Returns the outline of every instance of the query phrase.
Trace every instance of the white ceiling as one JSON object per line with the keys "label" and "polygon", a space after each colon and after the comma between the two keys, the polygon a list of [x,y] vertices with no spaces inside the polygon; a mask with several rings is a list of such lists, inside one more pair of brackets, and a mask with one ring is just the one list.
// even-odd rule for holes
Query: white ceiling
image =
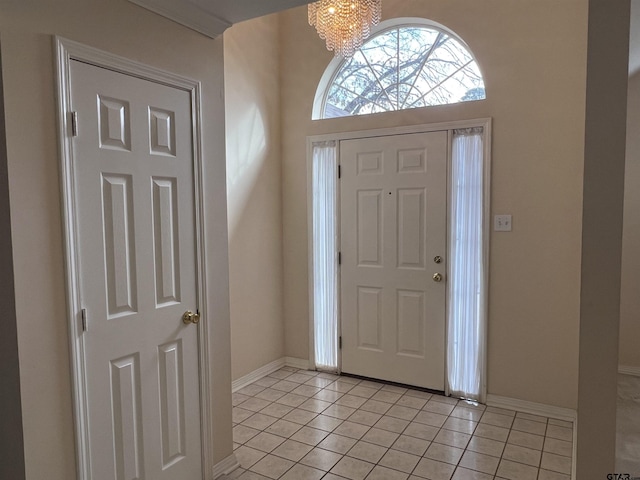
{"label": "white ceiling", "polygon": [[214,38],[221,34],[232,24],[309,3],[309,0],[129,0],[134,3],[173,20],[208,36]]}
{"label": "white ceiling", "polygon": [[253,18],[309,3],[308,1],[302,0],[189,0],[202,8],[210,10],[220,17],[234,23]]}

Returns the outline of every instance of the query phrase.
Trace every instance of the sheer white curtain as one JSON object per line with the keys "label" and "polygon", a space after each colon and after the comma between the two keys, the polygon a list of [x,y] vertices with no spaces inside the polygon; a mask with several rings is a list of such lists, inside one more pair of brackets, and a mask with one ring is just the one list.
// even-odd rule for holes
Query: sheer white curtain
{"label": "sheer white curtain", "polygon": [[334,371],[338,369],[338,279],[337,252],[337,168],[336,141],[314,143],[312,155],[313,168],[312,177],[313,199],[313,243],[314,319],[315,365],[317,369]]}
{"label": "sheer white curtain", "polygon": [[449,391],[453,396],[484,402],[484,393],[485,303],[485,277],[483,224],[484,220],[483,195],[484,168],[482,128],[454,130],[452,156],[451,230],[450,241],[449,305],[448,319],[449,317],[447,358]]}

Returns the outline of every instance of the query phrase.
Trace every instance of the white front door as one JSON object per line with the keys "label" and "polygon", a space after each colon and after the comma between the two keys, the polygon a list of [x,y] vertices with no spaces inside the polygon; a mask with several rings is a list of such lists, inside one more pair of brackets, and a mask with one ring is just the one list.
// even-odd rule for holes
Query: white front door
{"label": "white front door", "polygon": [[77,112],[78,130],[73,142],[74,193],[78,230],[80,299],[86,314],[84,362],[91,480],[198,480],[202,478],[201,432],[199,392],[198,325],[183,323],[183,312],[198,309],[197,295],[194,178],[191,99],[188,92],[72,60],[71,65],[71,108]]}
{"label": "white front door", "polygon": [[340,145],[341,185],[341,276],[342,372],[444,391],[445,365],[446,235],[447,155],[447,132],[433,132],[342,141]]}

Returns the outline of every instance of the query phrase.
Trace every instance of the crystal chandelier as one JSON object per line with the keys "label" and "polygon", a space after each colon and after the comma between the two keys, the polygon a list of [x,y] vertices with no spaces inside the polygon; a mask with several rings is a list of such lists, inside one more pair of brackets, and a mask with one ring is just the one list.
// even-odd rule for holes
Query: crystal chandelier
{"label": "crystal chandelier", "polygon": [[315,26],[320,38],[324,39],[328,50],[333,50],[336,56],[340,55],[346,58],[351,57],[362,46],[363,42],[370,34],[370,27],[379,23],[381,16],[381,0],[321,0],[308,5],[308,11],[309,24]]}

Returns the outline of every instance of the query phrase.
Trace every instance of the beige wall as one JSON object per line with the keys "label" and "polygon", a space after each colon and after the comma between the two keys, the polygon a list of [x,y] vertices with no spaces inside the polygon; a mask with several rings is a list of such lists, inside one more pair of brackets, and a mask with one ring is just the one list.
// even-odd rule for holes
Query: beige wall
{"label": "beige wall", "polygon": [[582,186],[584,144],[587,2],[583,0],[522,2],[453,0],[442,2],[432,0],[385,0],[383,18],[414,16],[430,18],[454,30],[472,49],[485,76],[487,101],[361,117],[311,121],[311,107],[318,81],[333,56],[307,24],[304,7],[282,13],[281,49],[283,138],[284,275],[286,355],[308,358],[308,297],[305,139],[307,135],[484,117],[493,117],[492,212],[513,214],[513,232],[491,235],[490,306],[488,350],[488,392],[492,394],[571,408],[577,407],[578,340],[580,305]]}
{"label": "beige wall", "polygon": [[164,69],[201,80],[203,88],[203,150],[205,167],[208,295],[210,315],[214,444],[214,462],[220,461],[232,453],[231,430],[227,239],[222,78],[222,40],[212,41],[123,0],[3,0],[0,20],[7,132],[7,140],[19,353],[27,479],[72,480],[76,478],[71,390],[66,318],[57,144],[55,87],[51,35],[55,34]]}
{"label": "beige wall", "polygon": [[619,362],[621,366],[640,368],[640,304],[640,191],[637,187],[640,183],[640,116],[640,0],[632,0],[631,4],[630,49],[630,71],[628,89],[627,134],[625,179],[622,272],[620,325],[620,343]]}
{"label": "beige wall", "polygon": [[280,122],[280,91],[278,61],[278,15],[272,15],[237,24],[225,32],[225,95],[227,138],[227,171],[231,306],[232,376],[234,380],[284,356],[284,338],[282,278],[282,208]]}
{"label": "beige wall", "polygon": [[625,184],[622,268],[622,280],[620,326],[620,346],[619,361],[620,365],[640,368],[640,215],[640,191],[638,187],[640,180],[640,71],[636,71],[629,79],[628,98]]}

